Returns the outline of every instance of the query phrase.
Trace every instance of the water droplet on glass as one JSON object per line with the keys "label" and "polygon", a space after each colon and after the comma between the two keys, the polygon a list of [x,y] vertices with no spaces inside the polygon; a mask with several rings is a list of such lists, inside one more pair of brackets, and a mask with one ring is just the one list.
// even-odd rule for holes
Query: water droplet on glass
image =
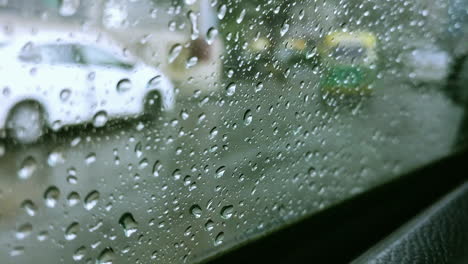
{"label": "water droplet on glass", "polygon": [[219,167],[216,171],[216,178],[218,178],[222,177],[225,173],[226,169],[225,166],[223,166]]}
{"label": "water droplet on glass", "polygon": [[94,116],[93,121],[93,126],[97,128],[102,127],[106,124],[108,120],[108,116],[106,111],[100,111]]}
{"label": "water droplet on glass", "polygon": [[181,177],[182,176],[180,170],[176,169],[177,170],[174,170],[172,175],[174,179],[175,180],[179,180]]}
{"label": "water droplet on glass", "polygon": [[218,246],[222,244],[224,239],[224,234],[225,233],[221,232],[216,236],[214,243],[215,246]]}
{"label": "water droplet on glass", "polygon": [[32,156],[28,156],[21,164],[20,168],[17,173],[19,178],[25,180],[23,179],[27,179],[31,177],[37,169],[38,166],[36,161]]}
{"label": "water droplet on glass", "polygon": [[244,124],[247,126],[251,124],[253,118],[250,110],[247,110],[244,115],[243,120],[244,118]]}
{"label": "water droplet on glass", "polygon": [[200,218],[202,214],[202,210],[200,206],[198,205],[193,205],[190,209],[190,213],[197,218]]}
{"label": "water droplet on glass", "polygon": [[142,146],[141,142],[138,142],[135,146],[135,147],[134,151],[138,159],[139,158],[142,156],[143,153],[142,150],[143,146]]}
{"label": "water droplet on glass", "polygon": [[49,235],[48,231],[40,231],[37,237],[38,240],[40,241],[44,241],[48,239]]}
{"label": "water droplet on glass", "polygon": [[77,234],[80,228],[79,223],[75,222],[74,222],[71,224],[66,228],[65,235],[64,235],[66,240],[74,240],[77,236]]}
{"label": "water droplet on glass", "polygon": [[96,155],[95,153],[91,153],[89,154],[85,157],[85,161],[86,165],[89,165],[95,162],[96,160]]}
{"label": "water droplet on glass", "polygon": [[194,66],[198,63],[198,57],[194,56],[190,57],[186,62],[186,68],[188,69]]}
{"label": "water droplet on glass", "polygon": [[74,15],[77,11],[80,5],[80,0],[62,0],[61,3],[59,10],[59,14],[62,16],[70,16]]}
{"label": "water droplet on glass", "polygon": [[58,188],[54,186],[51,186],[45,191],[44,196],[46,206],[51,208],[55,207],[58,201],[60,194],[60,192]]}
{"label": "water droplet on glass", "polygon": [[68,195],[67,200],[69,206],[72,207],[80,203],[80,195],[78,193],[74,192],[73,192]]}
{"label": "water droplet on glass", "polygon": [[187,120],[189,117],[189,115],[187,111],[186,110],[182,110],[180,113],[180,117],[184,120]]}
{"label": "water droplet on glass", "polygon": [[139,169],[143,169],[147,167],[148,165],[149,164],[147,159],[146,158],[142,159],[139,163]]}
{"label": "water droplet on glass", "polygon": [[205,224],[205,229],[208,231],[210,231],[214,229],[214,222],[212,220],[208,220]]}
{"label": "water droplet on glass", "polygon": [[159,160],[157,160],[154,164],[153,166],[152,173],[154,177],[158,177],[159,175],[159,170],[161,169],[162,165],[161,165]]}
{"label": "water droplet on glass", "polygon": [[255,90],[255,92],[258,92],[262,90],[264,86],[265,85],[261,82],[260,82],[256,85]]}
{"label": "water droplet on glass", "polygon": [[65,102],[70,98],[71,94],[71,90],[69,89],[63,89],[60,93],[60,100],[63,102]]}
{"label": "water droplet on glass", "polygon": [[246,14],[246,9],[243,9],[236,20],[237,24],[243,23],[242,22]]}
{"label": "water droplet on glass", "polygon": [[65,158],[63,153],[59,151],[54,151],[49,154],[47,162],[50,167],[55,167],[59,165],[64,163],[65,162]]}
{"label": "water droplet on glass", "polygon": [[98,191],[92,191],[85,197],[84,204],[85,209],[90,210],[95,207],[98,202],[100,195]]}
{"label": "water droplet on glass", "polygon": [[26,200],[22,202],[21,207],[29,216],[33,216],[36,215],[37,211],[37,206],[30,200]]}
{"label": "water droplet on glass", "polygon": [[117,92],[122,93],[126,92],[132,89],[132,84],[130,80],[128,79],[123,79],[119,81],[116,87],[117,87]]}
{"label": "water droplet on glass", "polygon": [[280,35],[283,36],[288,32],[289,28],[289,24],[285,22],[285,24],[284,22],[280,30]]}
{"label": "water droplet on glass", "polygon": [[218,35],[218,30],[216,28],[212,27],[207,31],[206,41],[209,45],[213,44],[215,40]]}
{"label": "water droplet on glass", "polygon": [[73,257],[73,260],[78,261],[83,260],[86,255],[86,247],[82,246],[78,248],[74,253],[72,257]]}
{"label": "water droplet on glass", "polygon": [[126,213],[122,215],[119,220],[119,224],[123,227],[125,235],[128,237],[129,237],[134,233],[137,231],[137,227],[138,227],[137,223],[134,218],[132,214],[128,213]]}
{"label": "water droplet on glass", "polygon": [[27,237],[31,234],[33,228],[31,224],[27,223],[22,225],[17,229],[16,236],[16,238],[20,240],[21,240]]}
{"label": "water droplet on glass", "polygon": [[219,20],[221,20],[225,17],[227,9],[227,6],[224,4],[222,4],[218,9],[217,16]]}
{"label": "water droplet on glass", "polygon": [[234,94],[236,90],[237,85],[234,83],[230,83],[226,88],[226,92],[227,96],[230,96],[234,95]]}
{"label": "water droplet on glass", "polygon": [[221,214],[222,218],[227,219],[231,218],[233,214],[233,208],[235,208],[231,205],[227,205],[229,206],[224,206],[221,210]]}
{"label": "water droplet on glass", "polygon": [[101,252],[96,261],[96,264],[112,264],[114,259],[115,259],[115,254],[112,248],[106,248]]}
{"label": "water droplet on glass", "polygon": [[178,57],[181,52],[183,48],[182,45],[178,44],[175,44],[170,50],[169,52],[168,61],[170,63],[174,62],[177,57]]}

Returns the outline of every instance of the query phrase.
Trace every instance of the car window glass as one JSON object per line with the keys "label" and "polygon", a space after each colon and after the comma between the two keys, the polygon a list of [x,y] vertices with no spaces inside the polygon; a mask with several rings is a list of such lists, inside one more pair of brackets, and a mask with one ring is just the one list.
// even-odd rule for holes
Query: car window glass
{"label": "car window glass", "polygon": [[132,263],[198,263],[352,198],[465,148],[468,141],[467,135],[468,17],[466,0],[385,0],[42,0],[0,0],[0,42],[9,42],[0,52],[0,224],[0,263]]}
{"label": "car window glass", "polygon": [[73,64],[77,62],[78,58],[76,57],[77,55],[73,50],[73,46],[70,44],[51,44],[39,45],[29,42],[24,45],[21,49],[18,56],[19,59],[24,62],[34,63],[55,64]]}
{"label": "car window glass", "polygon": [[117,67],[125,69],[130,69],[133,67],[132,63],[128,60],[124,61],[123,59],[119,58],[111,53],[106,51],[103,49],[97,47],[86,45],[77,45],[77,50],[81,56],[82,63],[93,66],[108,66]]}

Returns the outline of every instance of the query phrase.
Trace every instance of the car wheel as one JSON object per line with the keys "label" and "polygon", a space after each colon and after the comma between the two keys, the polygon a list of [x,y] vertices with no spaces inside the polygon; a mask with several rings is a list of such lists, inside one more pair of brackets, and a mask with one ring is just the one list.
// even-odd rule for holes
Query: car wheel
{"label": "car wheel", "polygon": [[153,119],[159,115],[161,111],[161,97],[159,93],[160,92],[154,91],[153,92],[149,92],[145,98],[144,103],[144,116]]}
{"label": "car wheel", "polygon": [[8,118],[7,125],[8,135],[13,139],[20,143],[32,143],[36,141],[43,135],[45,126],[44,114],[42,108],[38,103],[34,102],[25,102],[19,104],[13,108]]}

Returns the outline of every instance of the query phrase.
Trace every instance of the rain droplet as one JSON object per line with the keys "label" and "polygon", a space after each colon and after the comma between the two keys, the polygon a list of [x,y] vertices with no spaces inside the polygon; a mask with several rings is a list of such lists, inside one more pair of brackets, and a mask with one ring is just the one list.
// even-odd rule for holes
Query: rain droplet
{"label": "rain droplet", "polygon": [[250,110],[247,110],[244,115],[243,120],[244,118],[244,124],[247,126],[251,124],[252,122],[252,120],[253,118]]}
{"label": "rain droplet", "polygon": [[284,22],[281,28],[280,33],[281,37],[285,35],[288,31],[289,29],[289,24],[285,22]]}
{"label": "rain droplet", "polygon": [[262,90],[264,86],[265,85],[261,82],[260,82],[256,85],[255,90],[255,92],[258,92]]}
{"label": "rain droplet", "polygon": [[21,240],[27,237],[31,234],[33,228],[31,224],[27,223],[22,225],[17,229],[16,236],[16,238],[20,240]]}
{"label": "rain droplet", "polygon": [[239,15],[239,16],[236,20],[237,24],[243,23],[242,22],[246,14],[246,9],[243,9]]}
{"label": "rain droplet", "polygon": [[65,236],[64,234],[66,240],[74,240],[77,236],[77,234],[80,228],[79,223],[75,222],[74,222],[68,226],[65,232]]}
{"label": "rain droplet", "polygon": [[60,196],[60,192],[58,188],[54,186],[50,186],[45,192],[44,197],[46,206],[51,208],[55,207],[57,203]]}
{"label": "rain droplet", "polygon": [[188,69],[194,66],[198,63],[198,57],[194,56],[190,57],[186,62],[186,68]]}
{"label": "rain droplet", "polygon": [[161,165],[159,160],[158,160],[154,163],[152,171],[154,177],[158,177],[159,175],[159,170],[161,169],[162,165]]}
{"label": "rain droplet", "polygon": [[72,257],[73,257],[73,260],[78,261],[83,260],[86,255],[86,247],[82,246],[78,248],[74,253]]}
{"label": "rain droplet", "polygon": [[227,205],[229,206],[224,206],[221,210],[221,214],[222,218],[227,219],[231,218],[233,214],[233,206],[231,205]]}
{"label": "rain droplet", "polygon": [[205,224],[205,229],[208,231],[210,231],[214,229],[214,222],[212,220],[208,220]]}
{"label": "rain droplet", "polygon": [[112,264],[114,259],[115,259],[115,254],[112,248],[105,248],[100,254],[97,259],[96,264]]}
{"label": "rain droplet", "polygon": [[77,11],[80,5],[80,0],[62,0],[61,3],[59,10],[59,14],[62,16],[70,16],[74,15]]}
{"label": "rain droplet", "polygon": [[123,227],[125,235],[128,237],[130,237],[133,233],[137,232],[137,229],[138,225],[133,216],[131,213],[124,213],[119,220],[119,224]]}
{"label": "rain droplet", "polygon": [[148,165],[149,164],[147,159],[145,158],[143,159],[139,162],[139,166],[138,166],[140,170],[146,168]]}
{"label": "rain droplet", "polygon": [[62,152],[58,151],[54,151],[49,154],[47,162],[50,167],[56,167],[56,166],[64,163],[65,162],[65,158]]}
{"label": "rain droplet", "polygon": [[48,231],[42,231],[38,233],[37,239],[40,241],[45,241],[48,237],[49,236]]}
{"label": "rain droplet", "polygon": [[213,44],[218,35],[218,33],[219,33],[217,29],[213,27],[211,27],[207,32],[206,42],[210,45]]}
{"label": "rain droplet", "polygon": [[25,211],[29,216],[33,216],[36,215],[37,211],[37,206],[30,200],[26,200],[22,202],[21,207],[21,208],[25,210]]}
{"label": "rain droplet", "polygon": [[234,83],[230,83],[226,88],[226,92],[227,96],[230,96],[234,95],[234,94],[236,90],[237,85]]}
{"label": "rain droplet", "polygon": [[174,171],[172,175],[174,178],[174,180],[179,180],[181,177],[182,176],[180,171],[181,170],[178,169],[174,170]]}
{"label": "rain droplet", "polygon": [[108,116],[106,111],[100,111],[94,116],[93,121],[93,126],[97,128],[102,127],[106,124],[108,120]]}
{"label": "rain droplet", "polygon": [[92,191],[86,196],[84,202],[84,206],[86,210],[90,210],[95,207],[98,202],[100,195],[98,191]]}
{"label": "rain droplet", "polygon": [[180,117],[184,120],[187,120],[189,117],[189,115],[187,111],[186,110],[182,110],[180,113]]}
{"label": "rain droplet", "polygon": [[96,160],[96,155],[95,153],[91,153],[87,155],[85,159],[86,166],[87,165],[89,165],[95,162]]}
{"label": "rain droplet", "polygon": [[28,156],[22,163],[19,170],[18,171],[18,176],[19,178],[24,180],[30,178],[34,173],[37,169],[38,166],[36,161],[32,156]]}
{"label": "rain droplet", "polygon": [[214,127],[210,132],[210,139],[211,139],[215,138],[218,134],[218,130],[217,127]]}
{"label": "rain droplet", "polygon": [[226,168],[225,166],[223,166],[219,167],[216,171],[216,178],[220,178],[221,177],[225,174]]}
{"label": "rain droplet", "polygon": [[224,234],[225,233],[221,232],[216,236],[215,240],[214,245],[217,246],[221,245],[223,242],[224,238]]}
{"label": "rain droplet", "polygon": [[130,80],[128,79],[123,79],[119,81],[116,87],[117,88],[117,92],[122,93],[126,92],[132,89],[132,84]]}
{"label": "rain droplet", "polygon": [[78,193],[74,192],[73,192],[68,195],[67,200],[69,206],[72,207],[80,203],[80,195]]}
{"label": "rain droplet", "polygon": [[219,20],[221,20],[225,17],[227,9],[227,6],[224,4],[222,4],[218,9],[218,11],[217,16]]}
{"label": "rain droplet", "polygon": [[69,89],[63,89],[60,93],[60,100],[63,102],[65,102],[70,98],[71,94],[71,90]]}
{"label": "rain droplet", "polygon": [[183,48],[181,44],[175,44],[170,50],[169,52],[168,61],[170,63],[174,62],[181,52]]}
{"label": "rain droplet", "polygon": [[190,209],[190,213],[197,218],[200,218],[202,214],[202,210],[199,205],[192,205]]}

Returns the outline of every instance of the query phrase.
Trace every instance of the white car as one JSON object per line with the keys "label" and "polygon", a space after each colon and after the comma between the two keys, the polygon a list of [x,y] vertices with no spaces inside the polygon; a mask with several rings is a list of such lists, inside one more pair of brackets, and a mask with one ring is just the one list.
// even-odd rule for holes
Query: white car
{"label": "white car", "polygon": [[108,119],[139,116],[146,112],[153,113],[160,109],[169,110],[173,108],[175,102],[173,85],[161,72],[139,60],[101,33],[62,33],[41,31],[34,36],[17,36],[7,40],[0,40],[0,91],[0,128],[2,137],[8,136],[22,143],[34,142],[41,137],[47,127],[55,131],[65,126],[91,122],[97,127],[103,126]]}

